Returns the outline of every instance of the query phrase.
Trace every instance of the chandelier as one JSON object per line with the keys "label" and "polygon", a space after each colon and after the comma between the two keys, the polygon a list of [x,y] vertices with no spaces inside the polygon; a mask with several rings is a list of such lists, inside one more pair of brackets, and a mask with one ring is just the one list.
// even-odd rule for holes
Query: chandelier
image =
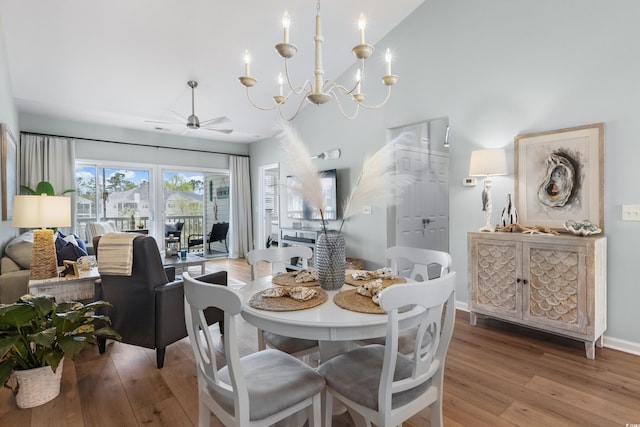
{"label": "chandelier", "polygon": [[[242,85],[246,87],[247,97],[250,103],[255,107],[261,110],[269,110],[278,109],[282,118],[289,121],[294,119],[300,111],[305,100],[317,105],[327,103],[331,98],[335,99],[344,117],[348,119],[354,119],[357,115],[360,108],[375,109],[384,105],[390,97],[391,87],[398,81],[398,76],[391,74],[391,52],[388,48],[385,55],[386,67],[386,73],[381,79],[383,84],[387,87],[387,94],[383,101],[375,105],[368,105],[364,103],[365,95],[362,91],[362,82],[365,61],[372,53],[375,47],[365,43],[365,34],[366,20],[362,13],[358,19],[359,39],[359,44],[352,49],[352,53],[360,62],[356,75],[354,87],[350,88],[340,85],[331,80],[324,80],[322,49],[323,37],[321,31],[320,0],[316,4],[317,13],[315,23],[315,35],[314,39],[315,53],[314,81],[307,80],[301,86],[295,86],[291,81],[288,68],[288,59],[292,58],[297,52],[297,47],[289,42],[289,35],[290,19],[289,14],[285,11],[282,21],[284,36],[283,42],[276,45],[275,49],[284,60],[284,78],[282,71],[278,77],[279,94],[273,97],[275,104],[268,107],[258,106],[251,97],[250,88],[257,84],[257,80],[250,75],[250,64],[251,60],[248,50],[244,53],[245,75],[238,78]],[[300,96],[300,101],[292,116],[287,116],[283,111],[283,106],[292,95]],[[352,99],[356,105],[355,111],[350,115],[345,112],[341,100],[341,96]],[[285,95],[284,86],[286,80],[288,94]]]}

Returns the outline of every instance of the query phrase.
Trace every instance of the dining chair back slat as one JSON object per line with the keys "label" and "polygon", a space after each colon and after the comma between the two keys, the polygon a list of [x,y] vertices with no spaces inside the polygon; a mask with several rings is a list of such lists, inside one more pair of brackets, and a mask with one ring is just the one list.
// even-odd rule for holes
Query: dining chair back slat
{"label": "dining chair back slat", "polygon": [[408,276],[410,279],[418,281],[426,281],[432,278],[441,277],[452,269],[452,260],[450,254],[446,252],[428,249],[399,246],[393,246],[386,249],[386,258],[391,260],[391,269],[396,274],[402,274],[400,264],[406,265],[408,260],[408,266],[411,270]]}

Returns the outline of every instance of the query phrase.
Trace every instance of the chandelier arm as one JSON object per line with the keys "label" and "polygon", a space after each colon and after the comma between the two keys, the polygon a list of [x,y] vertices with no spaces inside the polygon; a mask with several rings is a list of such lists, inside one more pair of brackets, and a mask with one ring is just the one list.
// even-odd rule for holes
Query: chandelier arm
{"label": "chandelier arm", "polygon": [[389,100],[391,93],[391,86],[388,86],[388,91],[386,96],[384,100],[380,103],[376,105],[367,105],[361,102],[357,102],[357,104],[367,109],[376,109],[384,105]]}
{"label": "chandelier arm", "polygon": [[335,91],[332,90],[329,92],[334,99],[335,99],[337,104],[338,104],[339,109],[344,117],[349,120],[352,120],[356,118],[359,112],[359,110],[360,104],[356,102],[356,107],[355,111],[352,115],[348,115],[345,111],[343,107],[342,103],[339,98]]}
{"label": "chandelier arm", "polygon": [[247,97],[250,103],[256,108],[260,110],[266,111],[270,111],[276,109],[278,106],[278,104],[275,105],[270,107],[263,107],[256,104],[252,99],[250,95],[249,87],[246,88]]}
{"label": "chandelier arm", "polygon": [[284,113],[282,104],[278,106],[280,107],[279,110],[280,115],[284,120],[291,121],[296,118],[299,113],[301,110],[306,97],[302,97],[295,112],[292,116],[286,116]]}
{"label": "chandelier arm", "polygon": [[[312,91],[312,85],[311,81],[307,80],[299,87],[295,87],[292,83],[290,78],[288,66],[288,62],[286,58],[284,58],[285,70],[285,74],[289,88],[290,92],[291,92],[297,95],[304,94],[308,93]],[[306,89],[308,84],[310,89]]]}
{"label": "chandelier arm", "polygon": [[351,90],[350,90],[342,85],[340,85],[332,81],[328,80],[327,79],[327,83],[329,83],[332,85],[327,89],[327,93],[335,90],[338,89],[342,94],[349,95],[353,94],[357,86],[357,82],[354,86]]}

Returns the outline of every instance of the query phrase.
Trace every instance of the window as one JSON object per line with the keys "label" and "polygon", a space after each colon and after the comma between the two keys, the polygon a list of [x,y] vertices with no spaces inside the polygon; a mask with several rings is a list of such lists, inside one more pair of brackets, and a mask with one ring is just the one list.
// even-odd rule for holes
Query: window
{"label": "window", "polygon": [[84,231],[88,222],[113,220],[119,230],[148,229],[152,214],[149,207],[154,205],[150,202],[150,181],[151,171],[147,169],[137,169],[113,166],[109,167],[78,162],[76,166],[77,196],[77,231],[85,240],[87,237]]}

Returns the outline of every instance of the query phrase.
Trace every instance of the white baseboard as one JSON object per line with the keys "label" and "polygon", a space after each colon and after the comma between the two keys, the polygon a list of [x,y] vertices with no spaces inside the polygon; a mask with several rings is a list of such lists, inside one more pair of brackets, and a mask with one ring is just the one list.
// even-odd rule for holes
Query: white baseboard
{"label": "white baseboard", "polygon": [[605,336],[604,335],[603,345],[604,347],[640,356],[640,343],[633,342],[616,338]]}
{"label": "white baseboard", "polygon": [[[640,343],[629,341],[611,337],[605,335],[603,341],[603,347],[609,348],[631,354],[640,356]],[[465,302],[456,301],[456,310],[468,311],[468,304]]]}

